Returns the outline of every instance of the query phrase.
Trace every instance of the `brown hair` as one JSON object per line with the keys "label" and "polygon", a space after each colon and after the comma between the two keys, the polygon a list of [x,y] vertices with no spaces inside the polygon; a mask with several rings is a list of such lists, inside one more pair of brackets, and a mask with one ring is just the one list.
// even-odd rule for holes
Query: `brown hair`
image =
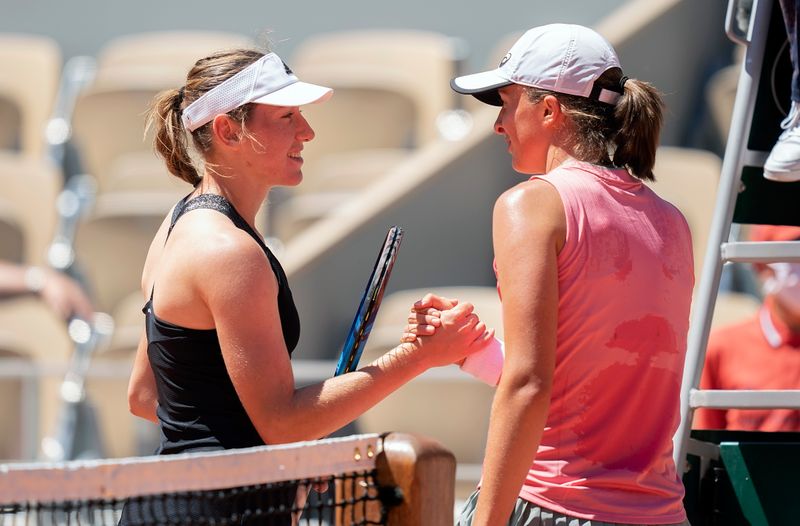
{"label": "brown hair", "polygon": [[[185,86],[178,89],[168,90],[157,95],[151,107],[147,121],[147,128],[155,127],[154,147],[157,154],[163,158],[169,171],[175,176],[196,186],[202,178],[193,164],[189,152],[187,137],[181,118],[182,110],[201,96],[259,59],[265,54],[261,51],[245,49],[239,49],[215,53],[197,61],[187,75]],[[194,146],[202,154],[206,153],[211,147],[212,142],[211,127],[213,123],[209,122],[190,133]],[[226,113],[244,126],[253,104],[246,104]]]}
{"label": "brown hair", "polygon": [[564,94],[527,86],[525,90],[531,102],[537,102],[549,94],[556,96],[573,127],[564,140],[573,155],[580,160],[597,164],[625,167],[636,177],[643,180],[655,180],[653,170],[663,118],[663,103],[660,92],[648,83],[635,79],[627,79],[622,83],[622,71],[618,68],[610,68],[595,81],[595,86],[622,93],[615,106],[584,97]]}

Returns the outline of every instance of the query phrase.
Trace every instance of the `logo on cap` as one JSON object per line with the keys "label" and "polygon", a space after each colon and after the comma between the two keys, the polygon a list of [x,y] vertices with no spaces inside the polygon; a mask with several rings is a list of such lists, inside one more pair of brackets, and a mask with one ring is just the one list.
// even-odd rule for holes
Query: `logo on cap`
{"label": "logo on cap", "polygon": [[286,74],[291,75],[293,75],[293,72],[285,62],[283,62],[283,64]]}
{"label": "logo on cap", "polygon": [[505,56],[501,61],[498,67],[502,67],[504,64],[508,62],[511,57],[511,53],[509,53],[505,55]]}

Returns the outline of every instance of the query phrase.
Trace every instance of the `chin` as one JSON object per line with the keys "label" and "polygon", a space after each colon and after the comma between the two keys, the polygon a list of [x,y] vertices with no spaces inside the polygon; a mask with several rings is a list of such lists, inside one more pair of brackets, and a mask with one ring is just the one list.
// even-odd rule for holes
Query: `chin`
{"label": "chin", "polygon": [[298,172],[288,176],[281,182],[276,186],[280,186],[291,187],[298,186],[302,182],[304,178],[302,172]]}

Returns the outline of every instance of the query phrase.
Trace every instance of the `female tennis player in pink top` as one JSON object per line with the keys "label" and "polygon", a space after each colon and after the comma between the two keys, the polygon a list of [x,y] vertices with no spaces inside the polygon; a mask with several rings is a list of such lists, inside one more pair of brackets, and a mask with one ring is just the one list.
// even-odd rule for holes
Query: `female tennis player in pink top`
{"label": "female tennis player in pink top", "polygon": [[[682,504],[683,487],[672,458],[672,436],[679,422],[679,396],[693,283],[691,240],[686,220],[675,207],[658,197],[641,181],[651,180],[662,117],[662,101],[657,91],[645,82],[623,76],[617,55],[609,43],[595,32],[582,26],[558,24],[532,28],[518,40],[495,70],[453,79],[453,89],[501,107],[494,130],[506,140],[514,169],[534,177],[506,191],[495,204],[493,231],[496,271],[503,304],[505,361],[488,359],[479,363],[502,363],[502,372],[482,371],[484,377],[500,378],[492,409],[482,482],[463,510],[458,525],[523,525],[688,524]],[[418,303],[418,311],[445,306],[443,298],[429,297]],[[426,334],[434,331],[420,314],[412,331]]]}

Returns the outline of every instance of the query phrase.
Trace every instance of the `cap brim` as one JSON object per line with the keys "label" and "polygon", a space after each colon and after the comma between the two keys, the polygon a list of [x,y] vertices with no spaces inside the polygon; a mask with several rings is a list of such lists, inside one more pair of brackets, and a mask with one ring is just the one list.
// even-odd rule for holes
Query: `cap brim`
{"label": "cap brim", "polygon": [[255,103],[272,105],[277,106],[299,106],[316,103],[324,102],[332,96],[333,92],[332,88],[317,85],[298,81],[252,101]]}
{"label": "cap brim", "polygon": [[495,106],[502,106],[502,102],[498,90],[503,87],[513,84],[511,81],[499,75],[498,70],[492,70],[479,73],[458,77],[451,80],[451,88],[455,91],[459,93],[472,95],[482,102]]}

